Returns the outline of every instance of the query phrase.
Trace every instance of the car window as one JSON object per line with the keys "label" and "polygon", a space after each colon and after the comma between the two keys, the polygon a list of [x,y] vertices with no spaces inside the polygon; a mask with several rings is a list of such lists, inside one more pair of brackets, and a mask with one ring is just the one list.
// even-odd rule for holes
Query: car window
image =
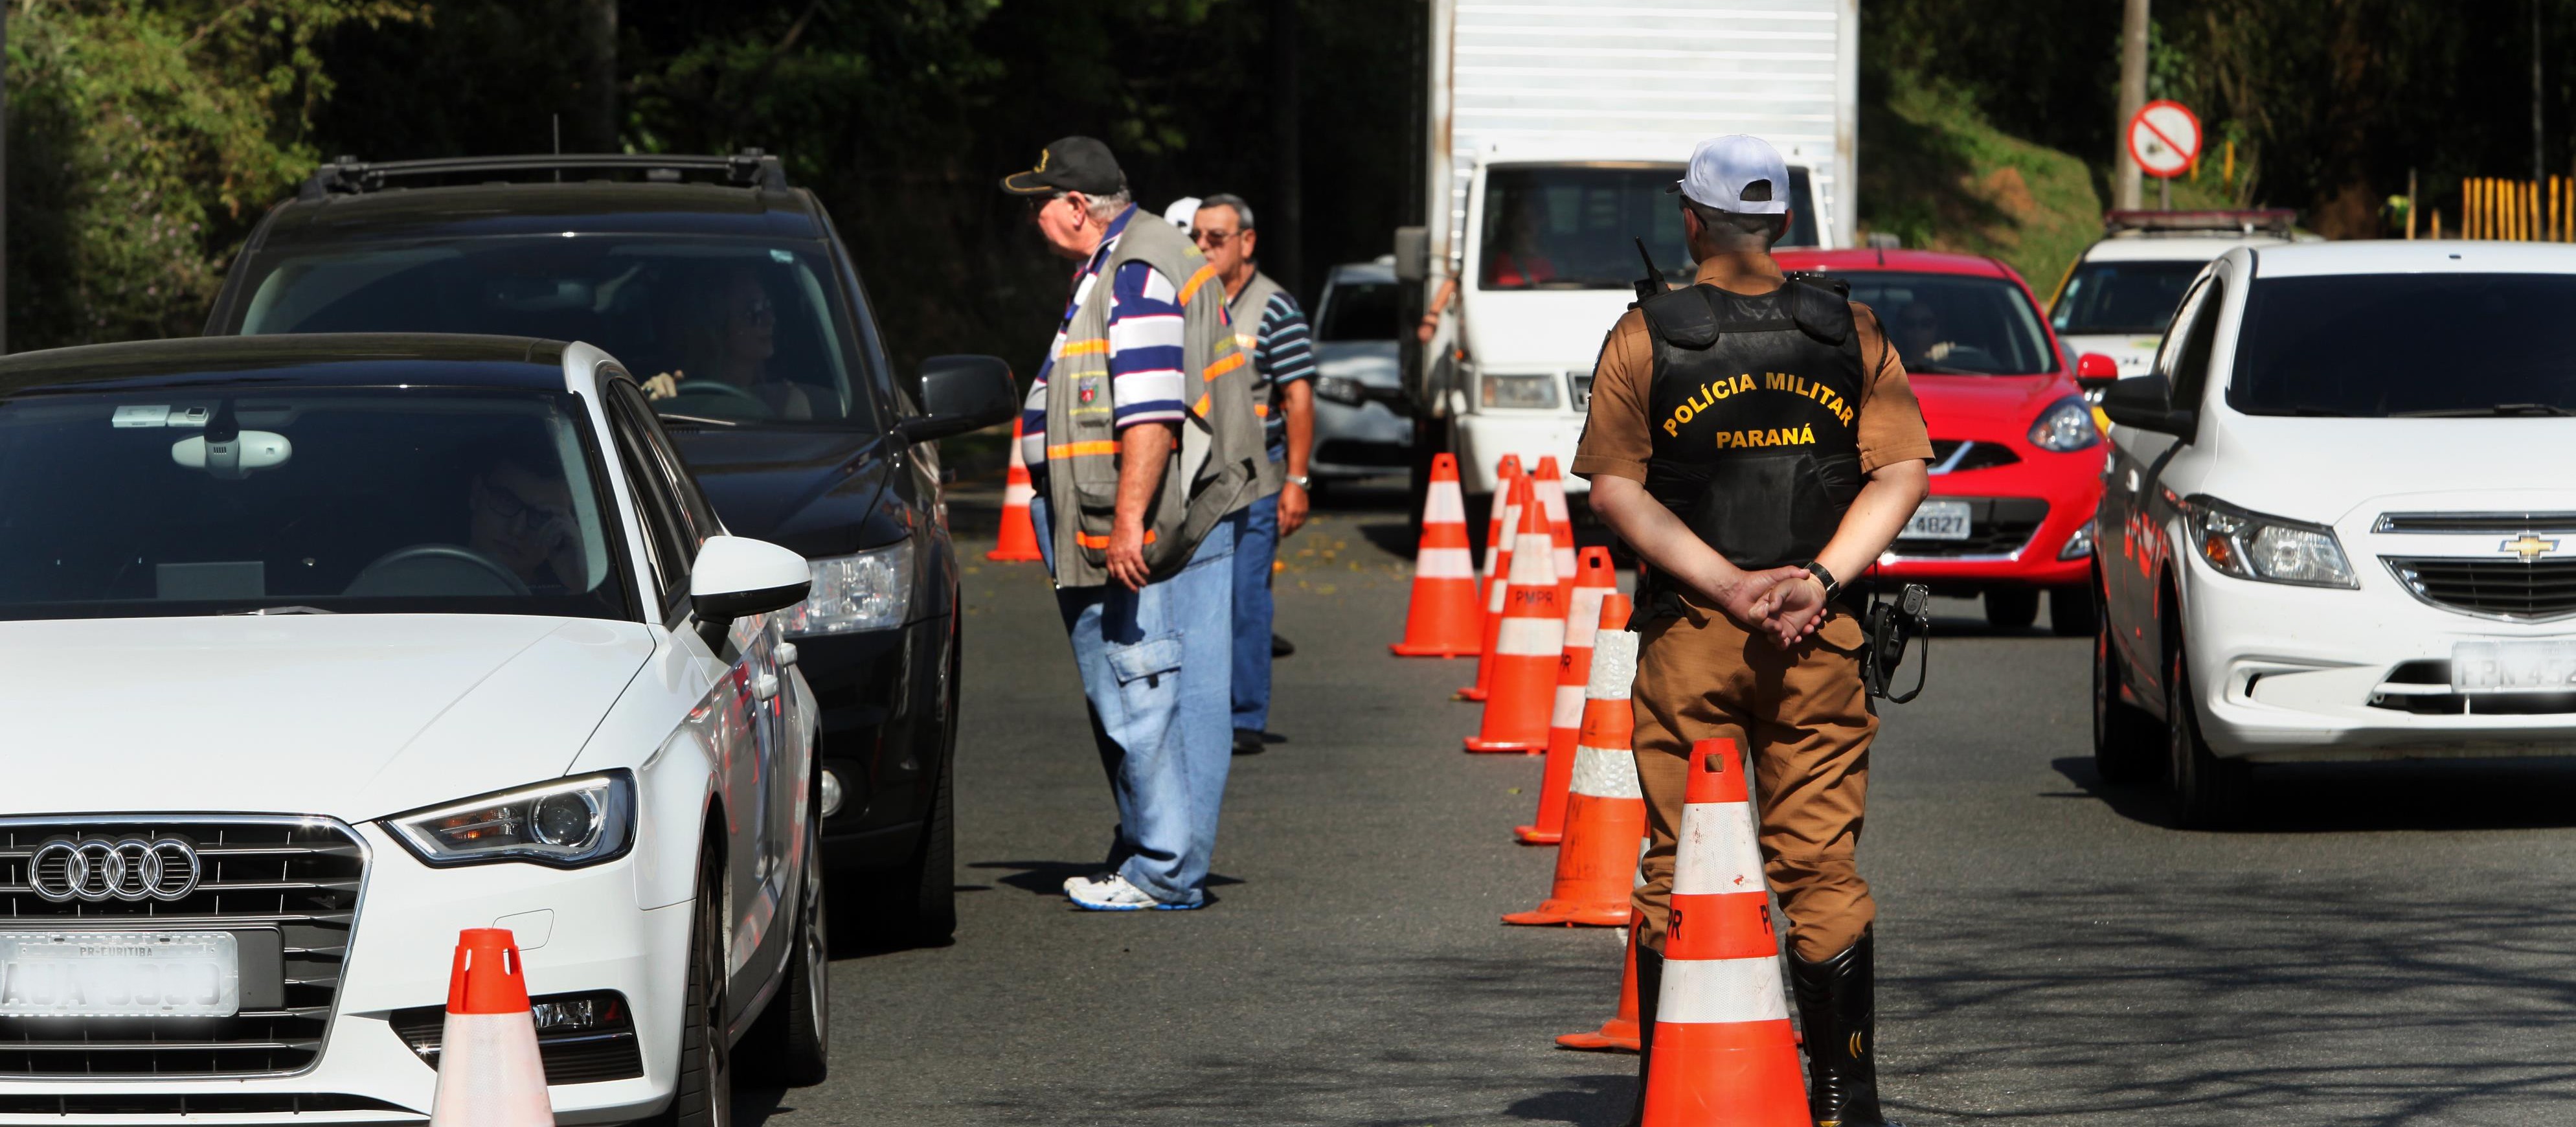
{"label": "car window", "polygon": [[2053,326],[2060,334],[2157,334],[2165,331],[2194,279],[2207,265],[2201,260],[2160,261],[2109,261],[2080,263],[2070,275],[2053,311]]}
{"label": "car window", "polygon": [[637,604],[624,583],[616,511],[598,489],[600,462],[577,401],[565,394],[415,387],[236,389],[198,387],[0,398],[0,618],[177,616],[299,609],[344,613],[496,613],[634,619]]}
{"label": "car window", "polygon": [[722,524],[655,416],[631,380],[613,379],[606,382],[612,402],[647,445],[652,455],[652,464],[676,503],[691,557],[707,537],[722,534]]}
{"label": "car window", "polygon": [[[2175,365],[2188,334],[2168,331],[2160,341],[2151,368],[2151,373],[2166,378],[2169,387],[2176,386]],[[2186,294],[2175,315],[2175,324],[2187,323],[2198,312],[2201,295],[2208,288],[2205,283],[2194,288]]]}
{"label": "car window", "polygon": [[655,456],[624,412],[612,409],[610,420],[638,516],[645,533],[648,554],[662,594],[659,606],[668,611],[686,594],[694,547],[684,530],[680,508],[667,483],[654,466]]}
{"label": "car window", "polygon": [[2034,306],[2022,288],[2005,278],[1870,271],[1856,271],[1836,275],[1851,285],[1851,299],[1868,305],[1877,314],[1909,372],[1933,374],[2037,374],[2061,370],[2057,353],[2050,347]]}
{"label": "car window", "polygon": [[1327,290],[1315,337],[1321,341],[1387,341],[1397,339],[1399,286],[1391,282],[1336,282]]}
{"label": "car window", "polygon": [[2542,416],[2576,414],[2576,347],[2559,324],[2576,301],[2576,277],[2558,274],[2426,273],[2263,278],[2250,284],[2228,394],[2229,404],[2249,414],[2367,417],[2430,416]]}
{"label": "car window", "polygon": [[250,263],[255,274],[237,332],[246,335],[335,332],[452,332],[526,336],[597,344],[642,378],[665,376],[671,393],[653,404],[658,411],[722,423],[877,428],[875,401],[856,372],[860,345],[831,257],[820,241],[784,241],[771,245],[712,239],[583,236],[456,239],[265,253]]}
{"label": "car window", "polygon": [[2226,302],[2226,281],[2223,275],[2213,274],[2198,295],[2172,369],[2170,402],[2184,409],[2200,404],[2213,354],[2214,339]]}

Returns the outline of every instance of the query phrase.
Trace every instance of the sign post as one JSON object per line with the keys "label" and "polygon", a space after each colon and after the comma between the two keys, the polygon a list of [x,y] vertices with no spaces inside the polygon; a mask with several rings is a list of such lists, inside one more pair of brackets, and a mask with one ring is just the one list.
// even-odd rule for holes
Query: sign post
{"label": "sign post", "polygon": [[2168,100],[2157,100],[2146,104],[2131,118],[2126,133],[2128,151],[2143,174],[2159,178],[2163,210],[2171,210],[2170,181],[2189,169],[2199,153],[2202,142],[2201,126],[2195,115],[2181,104]]}

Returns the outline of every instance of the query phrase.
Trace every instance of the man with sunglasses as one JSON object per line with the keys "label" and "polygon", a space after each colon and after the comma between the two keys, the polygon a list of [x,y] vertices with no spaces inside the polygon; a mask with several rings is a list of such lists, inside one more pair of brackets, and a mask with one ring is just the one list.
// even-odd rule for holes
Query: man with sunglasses
{"label": "man with sunglasses", "polygon": [[1254,502],[1236,550],[1232,691],[1233,751],[1238,756],[1264,751],[1273,658],[1294,650],[1273,633],[1272,573],[1279,539],[1295,533],[1306,520],[1309,504],[1307,468],[1313,428],[1312,378],[1315,373],[1308,322],[1294,295],[1257,268],[1255,216],[1249,203],[1236,194],[1218,193],[1198,202],[1189,233],[1224,285],[1237,346],[1254,359],[1253,402],[1263,418],[1267,456],[1285,470],[1281,491]]}
{"label": "man with sunglasses", "polygon": [[1065,883],[1068,898],[1088,911],[1200,908],[1230,759],[1229,708],[1233,554],[1252,500],[1278,490],[1277,471],[1264,456],[1247,358],[1238,350],[1215,271],[1180,230],[1141,215],[1107,146],[1079,135],[1048,145],[1035,167],[1002,180],[1002,190],[1028,199],[1040,235],[1057,255],[1078,263],[1071,300],[1022,413],[1023,453],[1034,480],[1031,514],[1074,650],[1120,821],[1102,872]]}
{"label": "man with sunglasses", "polygon": [[570,487],[560,473],[550,476],[536,472],[514,460],[502,459],[472,481],[468,491],[469,518],[468,547],[503,565],[531,588],[575,592],[586,590],[582,544],[574,522]]}

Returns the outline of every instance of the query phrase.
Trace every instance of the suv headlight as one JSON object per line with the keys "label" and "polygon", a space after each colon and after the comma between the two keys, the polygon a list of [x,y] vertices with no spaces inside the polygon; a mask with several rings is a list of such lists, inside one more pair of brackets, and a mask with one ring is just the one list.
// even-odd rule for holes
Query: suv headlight
{"label": "suv headlight", "polygon": [[908,541],[854,555],[811,560],[812,584],[807,600],[783,612],[782,628],[787,635],[823,635],[892,628],[906,621],[912,574],[912,543]]}
{"label": "suv headlight", "polygon": [[2239,578],[2300,585],[2353,589],[2359,586],[2334,533],[2328,527],[2248,512],[2204,495],[2194,495],[2184,501],[2183,511],[2194,548],[2214,569]]}
{"label": "suv headlight", "polygon": [[423,863],[442,867],[518,860],[560,868],[578,868],[624,856],[632,842],[636,807],[632,775],[623,769],[505,791],[382,820]]}
{"label": "suv headlight", "polygon": [[1358,380],[1343,376],[1320,376],[1314,382],[1313,391],[1318,398],[1354,406],[1364,403],[1367,397],[1366,387]]}
{"label": "suv headlight", "polygon": [[1528,375],[1500,375],[1488,373],[1481,375],[1479,382],[1482,405],[1488,407],[1540,409],[1552,409],[1558,406],[1557,386],[1561,377],[1556,373]]}
{"label": "suv headlight", "polygon": [[2054,404],[2041,414],[2029,432],[2029,440],[2038,447],[2055,452],[2072,452],[2092,447],[2101,441],[2101,434],[2083,397],[2079,395],[2066,398]]}

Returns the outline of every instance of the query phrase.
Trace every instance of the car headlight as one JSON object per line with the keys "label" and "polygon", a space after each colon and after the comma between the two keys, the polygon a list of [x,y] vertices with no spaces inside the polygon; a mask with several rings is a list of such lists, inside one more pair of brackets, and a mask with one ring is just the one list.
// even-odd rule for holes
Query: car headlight
{"label": "car headlight", "polygon": [[2082,396],[2071,396],[2054,404],[2040,415],[2029,432],[2029,441],[2043,449],[2056,452],[2073,452],[2091,447],[2101,442],[2101,434],[2095,424],[2091,410]]}
{"label": "car headlight", "polygon": [[516,861],[569,869],[600,863],[624,855],[633,841],[636,803],[631,773],[619,770],[523,787],[382,820],[421,861],[434,867]]}
{"label": "car headlight", "polygon": [[2087,519],[2067,540],[2062,547],[2058,557],[2061,561],[2079,559],[2090,556],[2094,549],[2094,538],[2095,520]]}
{"label": "car headlight", "polygon": [[1554,373],[1533,375],[1506,375],[1484,374],[1479,381],[1482,404],[1487,407],[1553,409],[1558,405],[1557,387],[1560,377]]}
{"label": "car headlight", "polygon": [[1365,386],[1355,379],[1339,376],[1321,376],[1314,381],[1314,394],[1319,398],[1354,406],[1362,404],[1367,398]]}
{"label": "car headlight", "polygon": [[787,635],[836,634],[896,627],[906,622],[912,574],[912,546],[909,540],[891,546],[848,556],[811,560],[812,584],[807,600],[783,612],[783,629]]}
{"label": "car headlight", "polygon": [[2186,498],[2183,510],[2195,550],[2213,567],[2230,576],[2278,583],[2351,589],[2359,586],[2333,531],[2323,526],[2252,513],[2202,495]]}

